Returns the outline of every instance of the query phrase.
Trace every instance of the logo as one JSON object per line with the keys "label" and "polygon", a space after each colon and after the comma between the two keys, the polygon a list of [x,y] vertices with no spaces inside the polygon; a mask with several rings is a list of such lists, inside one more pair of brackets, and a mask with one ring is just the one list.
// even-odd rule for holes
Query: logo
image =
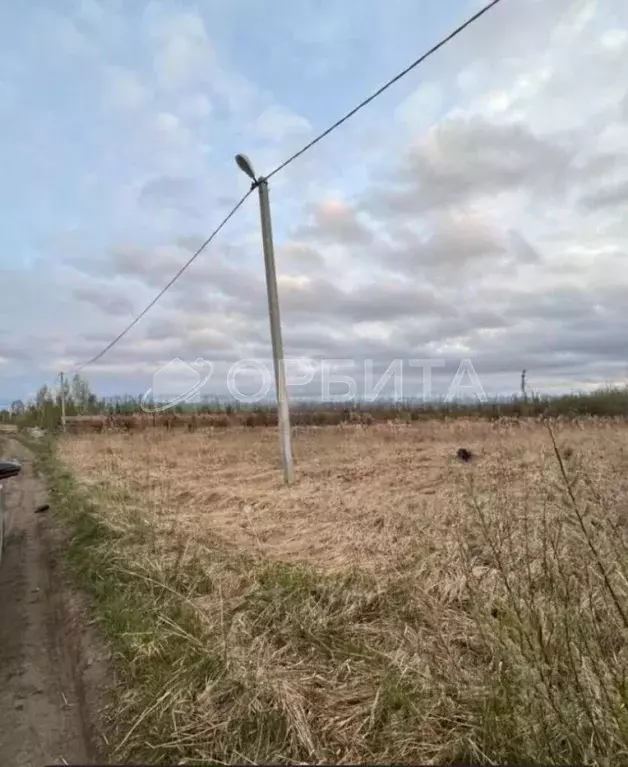
{"label": "logo", "polygon": [[140,405],[145,412],[153,413],[162,412],[186,402],[198,401],[200,392],[209,380],[213,372],[213,364],[200,358],[190,365],[177,357],[162,367],[153,375],[151,388],[143,395]]}

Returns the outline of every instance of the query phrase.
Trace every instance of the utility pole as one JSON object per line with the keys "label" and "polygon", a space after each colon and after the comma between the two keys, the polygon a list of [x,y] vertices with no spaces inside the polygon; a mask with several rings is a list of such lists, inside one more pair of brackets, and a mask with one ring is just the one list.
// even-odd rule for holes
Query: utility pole
{"label": "utility pole", "polygon": [[525,368],[522,372],[521,377],[521,391],[524,402],[527,401],[526,384],[526,372]]}
{"label": "utility pole", "polygon": [[285,370],[278,295],[271,219],[267,179],[263,177],[256,178],[251,163],[245,155],[238,154],[235,159],[238,167],[252,179],[253,183],[252,187],[258,189],[267,290],[277,398],[278,404],[278,425],[285,483],[290,485],[293,481],[293,465],[291,445],[291,434],[289,408],[286,386]]}
{"label": "utility pole", "polygon": [[65,382],[63,370],[60,374],[60,378],[61,396],[60,395],[61,403],[61,430],[64,434],[66,431],[66,425],[65,402]]}

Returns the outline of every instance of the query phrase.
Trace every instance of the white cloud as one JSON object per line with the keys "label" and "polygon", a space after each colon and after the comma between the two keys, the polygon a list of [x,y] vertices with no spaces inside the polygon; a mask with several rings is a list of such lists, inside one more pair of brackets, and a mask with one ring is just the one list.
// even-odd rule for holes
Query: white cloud
{"label": "white cloud", "polygon": [[197,93],[193,95],[185,98],[181,102],[179,109],[179,113],[186,119],[194,120],[207,118],[212,112],[212,105],[208,97],[202,93]]}
{"label": "white cloud", "polygon": [[613,49],[624,49],[628,44],[628,30],[624,29],[611,29],[602,34],[601,43],[605,48]]}
{"label": "white cloud", "polygon": [[191,11],[169,11],[161,4],[154,2],[149,5],[145,15],[149,26],[149,33],[155,44],[154,67],[160,86],[166,90],[175,90],[191,86],[207,79],[213,63],[213,53],[203,19],[198,13]]}
{"label": "white cloud", "polygon": [[304,118],[295,114],[286,108],[278,105],[267,107],[257,119],[256,126],[261,137],[276,142],[281,142],[288,136],[295,133],[303,133],[311,130],[311,124]]}
{"label": "white cloud", "polygon": [[113,108],[132,111],[144,108],[148,105],[150,98],[150,92],[138,74],[118,66],[106,66],[105,71],[106,93],[106,103]]}
{"label": "white cloud", "polygon": [[443,98],[441,90],[438,84],[434,82],[421,83],[417,90],[404,100],[395,112],[395,118],[415,131],[421,126],[430,125],[437,118],[442,108]]}

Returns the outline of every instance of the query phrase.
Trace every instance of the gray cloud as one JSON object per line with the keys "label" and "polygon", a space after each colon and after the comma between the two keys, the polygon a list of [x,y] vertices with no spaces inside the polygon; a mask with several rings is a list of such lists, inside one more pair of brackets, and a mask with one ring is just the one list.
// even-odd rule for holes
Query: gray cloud
{"label": "gray cloud", "polygon": [[8,360],[10,362],[17,361],[21,362],[31,360],[32,356],[30,352],[20,346],[20,345],[0,337],[0,359]]}
{"label": "gray cloud", "polygon": [[139,204],[154,210],[159,210],[165,207],[174,208],[187,216],[199,217],[201,213],[199,206],[202,190],[198,178],[162,176],[147,182],[140,191],[138,199]]}
{"label": "gray cloud", "polygon": [[326,263],[317,249],[302,242],[293,240],[281,244],[277,249],[278,261],[287,273],[301,272],[305,270],[309,273],[318,272],[324,269]]}
{"label": "gray cloud", "polygon": [[435,284],[469,279],[475,273],[491,269],[503,268],[521,255],[512,253],[505,234],[481,219],[472,215],[443,212],[430,220],[430,233],[422,236],[406,225],[396,226],[391,222],[388,230],[390,243],[387,247],[386,264],[388,268],[401,272],[411,279],[424,277]]}
{"label": "gray cloud", "polygon": [[299,226],[294,233],[296,239],[324,241],[330,243],[341,242],[348,245],[367,245],[372,241],[373,235],[365,225],[359,221],[355,210],[341,202],[332,200],[324,204],[319,204],[312,207],[310,216],[312,222]]}
{"label": "gray cloud", "polygon": [[396,175],[387,177],[391,187],[385,190],[375,190],[363,202],[365,210],[371,214],[404,219],[447,206],[456,206],[485,195],[522,190],[531,194],[554,195],[564,191],[570,178],[570,168],[577,151],[573,136],[569,134],[548,138],[535,135],[529,127],[519,124],[493,124],[483,116],[471,115],[467,117],[451,117],[432,130],[422,142],[407,151],[402,158]]}
{"label": "gray cloud", "polygon": [[583,195],[580,199],[580,205],[589,210],[598,210],[608,208],[624,206],[628,203],[628,180],[599,189],[592,193]]}
{"label": "gray cloud", "polygon": [[115,294],[110,288],[77,286],[72,289],[72,293],[77,300],[95,305],[106,314],[113,316],[127,316],[133,314],[133,304],[129,299]]}
{"label": "gray cloud", "polygon": [[321,278],[310,281],[305,287],[292,290],[283,289],[281,297],[283,310],[287,317],[308,316],[316,316],[322,320],[331,316],[340,321],[358,322],[396,319],[397,317],[422,315],[429,313],[446,312],[446,305],[430,291],[410,285],[389,284],[369,285],[350,292],[339,289],[331,281]]}
{"label": "gray cloud", "polygon": [[179,329],[174,321],[166,319],[150,322],[147,328],[145,337],[150,340],[155,340],[159,341],[168,339],[174,337],[178,334]]}

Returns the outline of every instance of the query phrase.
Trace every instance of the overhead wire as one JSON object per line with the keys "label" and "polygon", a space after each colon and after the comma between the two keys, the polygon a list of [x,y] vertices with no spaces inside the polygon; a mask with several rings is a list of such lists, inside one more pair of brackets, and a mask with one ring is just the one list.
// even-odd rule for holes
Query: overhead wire
{"label": "overhead wire", "polygon": [[253,191],[253,186],[239,201],[231,210],[209,236],[174,276],[138,316],[99,353],[73,370],[74,373],[79,372],[88,366],[93,364],[99,360],[133,328],[160,299],[188,268],[213,240],[226,224],[235,214],[241,207]]}
{"label": "overhead wire", "polygon": [[[434,54],[503,0],[492,0],[488,4],[470,17],[418,58],[329,127],[275,168],[263,178],[267,180],[272,178],[346,122],[358,112],[407,75],[427,59]],[[187,262],[181,267],[177,273],[137,317],[99,353],[73,370],[74,374],[98,361],[132,329],[162,297],[205,249],[240,208],[256,187],[258,182],[253,182],[252,186]]]}
{"label": "overhead wire", "polygon": [[378,97],[389,88],[404,77],[485,14],[503,0],[493,0],[477,12],[408,66],[404,69],[328,128],[278,166],[264,178],[268,180],[284,169],[294,161],[347,121],[358,112]]}

